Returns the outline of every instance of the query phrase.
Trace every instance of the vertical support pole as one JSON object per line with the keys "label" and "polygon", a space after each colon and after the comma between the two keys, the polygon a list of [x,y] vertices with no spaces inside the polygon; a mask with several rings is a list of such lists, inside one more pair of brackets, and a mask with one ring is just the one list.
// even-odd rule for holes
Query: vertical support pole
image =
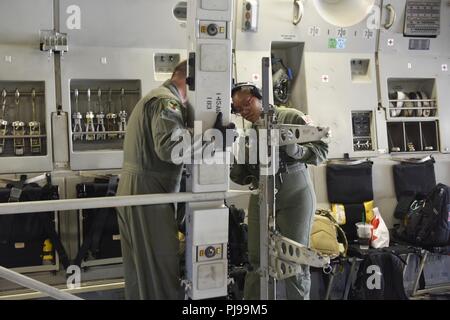
{"label": "vertical support pole", "polygon": [[259,187],[260,191],[259,199],[260,217],[260,296],[261,300],[276,299],[276,287],[275,280],[270,277],[269,270],[270,258],[269,254],[270,246],[270,230],[275,230],[275,175],[278,164],[275,157],[276,153],[276,146],[272,143],[273,133],[273,111],[269,103],[269,90],[271,87],[269,84],[270,59],[266,57],[262,59],[262,80],[263,98],[262,102],[264,115],[263,128],[259,133],[260,171]]}

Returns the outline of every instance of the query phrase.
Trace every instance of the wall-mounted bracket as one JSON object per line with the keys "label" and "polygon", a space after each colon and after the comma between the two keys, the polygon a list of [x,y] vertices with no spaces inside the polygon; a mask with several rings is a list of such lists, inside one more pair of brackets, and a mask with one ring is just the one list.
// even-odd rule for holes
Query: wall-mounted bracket
{"label": "wall-mounted bracket", "polygon": [[56,32],[55,30],[39,30],[40,38],[40,50],[49,52],[50,57],[54,53],[60,53],[62,57],[62,55],[69,50],[68,47],[68,41],[67,34],[65,33]]}

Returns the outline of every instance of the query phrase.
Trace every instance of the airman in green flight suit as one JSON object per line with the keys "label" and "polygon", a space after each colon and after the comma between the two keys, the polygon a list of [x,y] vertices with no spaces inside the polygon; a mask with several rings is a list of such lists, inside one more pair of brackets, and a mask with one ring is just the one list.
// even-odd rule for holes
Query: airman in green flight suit
{"label": "airman in green flight suit", "polygon": [[[187,99],[186,86],[187,64],[184,60],[175,68],[172,77],[139,101],[133,110],[128,122],[128,127],[124,143],[124,159],[117,194],[121,196],[130,195],[167,193],[176,193],[180,191],[180,183],[182,176],[183,164],[176,152],[179,148],[180,139],[172,139],[174,133],[180,133],[179,137],[186,130],[193,131],[193,110]],[[174,204],[147,205],[118,208],[118,218],[121,237],[125,282],[125,294],[127,299],[159,299],[169,300],[182,299],[184,291],[180,280],[180,253],[176,212]],[[231,124],[224,126],[222,122],[222,114],[218,113],[214,128],[224,133]],[[198,144],[193,143],[185,156],[189,159],[197,149],[201,150],[203,145],[201,140]]]}
{"label": "airman in green flight suit", "polygon": [[[328,145],[322,141],[300,144],[292,144],[280,148],[280,161],[284,161],[283,165],[286,169],[277,175],[276,184],[277,191],[276,198],[276,218],[277,228],[283,236],[309,247],[309,238],[316,206],[316,199],[314,190],[306,164],[317,165],[325,160],[328,152]],[[259,216],[258,195],[251,195],[248,213],[248,240],[249,260],[252,269],[246,275],[244,290],[244,300],[256,300],[260,298],[260,276],[258,272],[260,258],[259,233]],[[260,89],[252,85],[238,85],[234,87],[232,94],[234,112],[239,114],[245,119],[251,122],[255,128],[261,118],[262,108]],[[302,266],[302,271],[296,275],[285,280],[286,294],[287,299],[293,300],[298,299],[309,299],[310,285],[310,274],[308,266]],[[234,164],[231,170],[231,179],[238,184],[245,185],[251,183],[257,189],[259,176],[258,165],[246,164]],[[301,112],[293,108],[275,107],[275,113],[278,124],[288,124],[303,125],[308,124],[308,118]]]}
{"label": "airman in green flight suit", "polygon": [[[170,139],[175,130],[187,128],[186,87],[186,60],[176,67],[171,79],[152,91],[138,102],[129,118],[128,127],[124,143],[124,160],[118,188],[118,196],[178,192],[183,168],[182,164],[174,164],[171,159],[171,153],[177,142]],[[179,299],[184,296],[180,285],[178,225],[176,221],[174,204],[149,205],[118,208],[118,213],[125,277],[125,291],[127,299]]]}

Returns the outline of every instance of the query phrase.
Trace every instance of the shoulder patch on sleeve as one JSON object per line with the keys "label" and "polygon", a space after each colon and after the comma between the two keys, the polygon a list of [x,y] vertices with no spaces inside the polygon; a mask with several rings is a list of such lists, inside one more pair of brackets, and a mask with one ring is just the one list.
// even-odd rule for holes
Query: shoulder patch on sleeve
{"label": "shoulder patch on sleeve", "polygon": [[164,106],[164,108],[171,110],[171,111],[180,112],[180,106],[179,102],[173,99],[164,99],[162,102]]}
{"label": "shoulder patch on sleeve", "polygon": [[163,99],[161,102],[161,107],[160,116],[162,119],[179,122],[183,122],[183,115],[182,110],[180,104],[177,100],[171,99]]}

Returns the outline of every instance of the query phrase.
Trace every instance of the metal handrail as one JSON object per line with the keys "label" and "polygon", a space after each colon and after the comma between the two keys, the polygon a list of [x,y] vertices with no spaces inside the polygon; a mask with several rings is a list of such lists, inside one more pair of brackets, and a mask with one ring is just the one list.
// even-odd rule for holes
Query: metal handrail
{"label": "metal handrail", "polygon": [[139,195],[128,196],[100,197],[93,198],[73,199],[34,201],[7,203],[0,204],[0,215],[4,215],[37,212],[62,211],[62,212],[72,210],[100,208],[107,208],[116,207],[149,205],[188,202],[196,202],[217,201],[225,199],[253,193],[258,191],[246,191],[232,190],[225,192],[195,193],[187,193],[189,192]]}
{"label": "metal handrail", "polygon": [[[93,292],[119,289],[123,289],[126,286],[123,278],[119,279],[115,279],[107,281],[88,281],[84,282],[82,286],[78,287],[68,288],[64,285],[59,285],[53,286],[63,292],[75,294],[80,294]],[[11,292],[7,291],[0,293],[0,300],[15,300],[36,299],[45,297],[46,295],[40,292],[31,292],[27,290],[23,289],[24,290],[18,290]]]}
{"label": "metal handrail", "polygon": [[84,300],[81,298],[76,296],[60,290],[53,287],[31,278],[16,272],[0,266],[0,277],[27,288],[32,289],[45,294],[53,298],[60,300]]}
{"label": "metal handrail", "polygon": [[[27,213],[32,212],[65,211],[83,209],[147,205],[186,202],[193,202],[216,201],[257,192],[258,191],[246,191],[232,190],[234,191],[203,193],[172,193],[141,195],[126,196],[104,197],[80,199],[51,200],[47,201],[35,201],[8,203],[0,204],[0,215]],[[59,300],[83,300],[83,299],[23,275],[0,266],[0,278],[4,278],[12,282],[37,291]]]}

